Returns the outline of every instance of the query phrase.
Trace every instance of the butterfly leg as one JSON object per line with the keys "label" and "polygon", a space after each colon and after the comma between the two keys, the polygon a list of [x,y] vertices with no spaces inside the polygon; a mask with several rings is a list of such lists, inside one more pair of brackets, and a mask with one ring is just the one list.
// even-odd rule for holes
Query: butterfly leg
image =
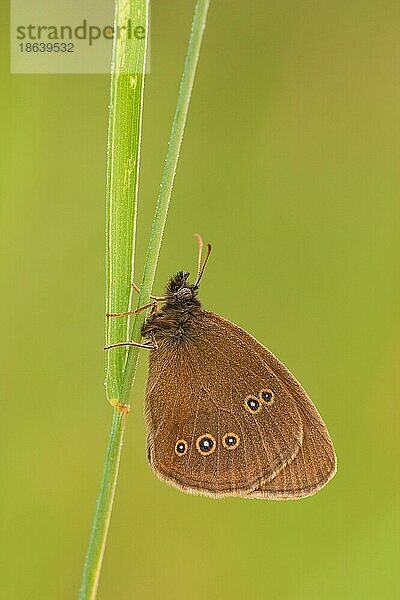
{"label": "butterfly leg", "polygon": [[157,301],[152,301],[132,311],[129,311],[121,313],[106,313],[107,318],[108,317],[119,317],[128,316],[132,315],[137,314],[142,311],[152,307],[152,311],[153,313],[157,305]]}
{"label": "butterfly leg", "polygon": [[139,294],[140,294],[140,288],[133,282],[131,285],[131,286],[134,290],[135,291]]}
{"label": "butterfly leg", "polygon": [[157,350],[159,346],[155,343],[149,344],[144,344],[132,341],[126,341],[124,342],[119,342],[104,346],[105,351],[115,347],[128,346],[133,346],[146,349],[153,350]]}
{"label": "butterfly leg", "polygon": [[133,346],[146,349],[152,350],[156,350],[158,349],[158,345],[156,340],[152,334],[151,337],[151,344],[144,344],[137,342],[131,341],[119,342],[104,346],[104,350],[109,350],[111,348],[125,346]]}
{"label": "butterfly leg", "polygon": [[[158,296],[150,295],[150,298],[158,302],[161,301],[163,301],[167,298],[163,296]],[[140,288],[134,283],[131,284],[131,285],[134,290],[139,294],[140,294]]]}

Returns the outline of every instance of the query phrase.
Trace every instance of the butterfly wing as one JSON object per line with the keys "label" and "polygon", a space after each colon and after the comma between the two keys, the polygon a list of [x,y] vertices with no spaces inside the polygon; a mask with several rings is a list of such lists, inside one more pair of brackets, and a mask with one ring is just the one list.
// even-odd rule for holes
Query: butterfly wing
{"label": "butterfly wing", "polygon": [[303,427],[303,443],[294,460],[292,461],[271,480],[265,481],[248,495],[251,497],[274,499],[294,499],[313,495],[328,483],[336,473],[337,463],[335,451],[328,431],[324,422],[310,399],[302,387],[281,362],[270,352],[262,346],[261,357],[272,368],[279,378],[283,381],[294,398],[301,416]]}
{"label": "butterfly wing", "polygon": [[308,408],[300,407],[303,424],[303,441],[302,446],[293,461],[278,473],[272,480],[262,483],[247,496],[271,499],[295,499],[313,495],[329,482],[336,472],[336,458],[333,446],[328,432],[315,408],[311,404]]}
{"label": "butterfly wing", "polygon": [[204,310],[199,316],[194,335],[183,344],[173,345],[167,340],[161,342],[158,350],[151,352],[146,401],[146,416],[149,429],[148,452],[150,463],[158,476],[187,491],[219,496],[245,494],[262,488],[295,459],[303,441],[303,419],[299,410],[297,395],[305,393],[293,377],[282,364],[248,333],[217,315]]}
{"label": "butterfly wing", "polygon": [[[293,460],[288,463],[275,477],[265,479],[257,488],[246,496],[253,497],[272,499],[294,499],[313,495],[328,483],[336,473],[337,461],[333,445],[327,428],[317,410],[303,388],[283,364],[268,350],[257,342],[257,351],[262,361],[271,369],[284,384],[295,400],[302,419],[303,431],[303,440],[301,448]],[[228,327],[238,331],[238,327],[226,321]],[[250,336],[250,342],[254,339]]]}

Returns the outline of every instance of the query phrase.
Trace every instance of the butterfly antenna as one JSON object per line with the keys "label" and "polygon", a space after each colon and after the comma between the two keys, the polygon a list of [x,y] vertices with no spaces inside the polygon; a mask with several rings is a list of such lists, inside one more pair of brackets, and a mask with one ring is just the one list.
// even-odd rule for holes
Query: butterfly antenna
{"label": "butterfly antenna", "polygon": [[211,252],[211,246],[208,242],[207,247],[207,251],[203,263],[201,263],[203,250],[203,241],[201,236],[196,233],[195,236],[198,242],[199,246],[198,260],[197,279],[195,285],[197,287],[202,277]]}
{"label": "butterfly antenna", "polygon": [[199,248],[198,252],[197,271],[197,277],[198,279],[199,275],[201,268],[201,263],[203,248],[203,240],[200,234],[196,233],[194,235],[197,240]]}

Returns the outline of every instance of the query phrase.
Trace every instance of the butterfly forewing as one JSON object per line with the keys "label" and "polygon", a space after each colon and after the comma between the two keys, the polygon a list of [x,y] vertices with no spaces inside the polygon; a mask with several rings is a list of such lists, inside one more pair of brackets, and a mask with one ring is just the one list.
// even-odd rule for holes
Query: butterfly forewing
{"label": "butterfly forewing", "polygon": [[[244,494],[256,489],[260,491],[267,481],[273,480],[296,457],[303,440],[303,419],[297,407],[298,384],[281,363],[279,369],[268,362],[269,352],[246,332],[210,312],[202,311],[196,323],[195,334],[183,344],[178,347],[167,340],[161,342],[159,349],[151,353],[146,405],[146,412],[149,429],[149,454],[151,465],[159,476],[186,490],[213,495]],[[297,384],[290,387],[287,378]]]}
{"label": "butterfly forewing", "polygon": [[[249,345],[249,351],[254,351],[262,361],[266,369],[274,372],[282,385],[295,400],[302,419],[303,429],[303,442],[299,451],[293,460],[273,478],[268,477],[248,496],[275,499],[291,499],[304,497],[314,494],[326,484],[334,475],[336,471],[336,457],[332,442],[327,429],[317,410],[303,388],[288,370],[272,353],[259,343],[254,344],[254,338],[245,332]],[[218,315],[214,315],[215,321],[223,320],[226,329],[230,331],[229,335],[236,335],[236,331],[243,332],[238,327],[222,319]]]}

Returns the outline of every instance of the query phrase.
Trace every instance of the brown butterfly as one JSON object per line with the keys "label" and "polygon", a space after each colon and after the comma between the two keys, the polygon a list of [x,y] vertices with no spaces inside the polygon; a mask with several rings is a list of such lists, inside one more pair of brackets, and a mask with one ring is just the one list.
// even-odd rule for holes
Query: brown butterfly
{"label": "brown butterfly", "polygon": [[[318,412],[305,391],[283,364],[267,349],[247,332],[216,314],[205,310],[197,297],[198,287],[212,248],[208,243],[205,259],[201,265],[203,243],[199,235],[199,253],[197,279],[194,284],[188,283],[189,273],[179,271],[168,283],[165,297],[156,299],[154,307],[143,328],[143,334],[150,342],[141,346],[151,347],[145,411],[148,428],[148,456],[151,467],[160,478],[188,492],[218,497],[233,495],[251,498],[294,499],[312,495],[322,488],[336,473],[336,457],[328,431]],[[165,304],[156,308],[161,299]]]}

